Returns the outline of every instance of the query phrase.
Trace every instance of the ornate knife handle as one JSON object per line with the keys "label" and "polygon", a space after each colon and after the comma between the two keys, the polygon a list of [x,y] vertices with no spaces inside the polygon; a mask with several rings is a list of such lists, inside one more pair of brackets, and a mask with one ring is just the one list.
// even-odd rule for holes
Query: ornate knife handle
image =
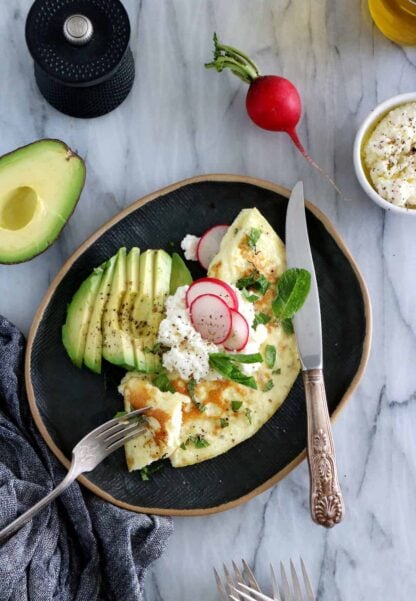
{"label": "ornate knife handle", "polygon": [[336,466],[335,451],[328,410],[323,374],[321,369],[303,371],[303,376],[307,405],[308,427],[308,455],[310,475],[310,500],[312,517],[315,522],[329,529],[342,520],[344,513],[344,503],[338,479]]}

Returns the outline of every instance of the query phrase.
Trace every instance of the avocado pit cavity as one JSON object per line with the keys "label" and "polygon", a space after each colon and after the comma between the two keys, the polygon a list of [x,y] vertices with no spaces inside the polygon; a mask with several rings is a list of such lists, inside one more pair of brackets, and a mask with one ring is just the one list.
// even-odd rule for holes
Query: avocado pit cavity
{"label": "avocado pit cavity", "polygon": [[21,186],[9,191],[0,198],[0,228],[16,231],[24,228],[33,218],[39,203],[38,195],[32,187],[26,186]]}

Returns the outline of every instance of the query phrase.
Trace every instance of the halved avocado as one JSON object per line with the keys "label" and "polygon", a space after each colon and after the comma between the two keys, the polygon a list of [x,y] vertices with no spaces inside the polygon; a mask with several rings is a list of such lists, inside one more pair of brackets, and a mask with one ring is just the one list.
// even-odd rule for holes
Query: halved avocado
{"label": "halved avocado", "polygon": [[45,250],[55,241],[75,208],[84,185],[86,172],[83,160],[77,155],[62,141],[50,139],[42,139],[0,157],[0,263],[15,263],[29,260]]}

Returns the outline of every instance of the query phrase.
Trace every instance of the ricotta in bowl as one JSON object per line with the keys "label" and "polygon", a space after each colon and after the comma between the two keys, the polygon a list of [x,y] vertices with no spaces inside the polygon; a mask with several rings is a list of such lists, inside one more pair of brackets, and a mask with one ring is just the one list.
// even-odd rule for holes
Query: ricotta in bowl
{"label": "ricotta in bowl", "polygon": [[399,207],[416,209],[416,102],[410,102],[396,107],[388,111],[378,122],[362,146],[362,155],[364,164],[373,187],[383,199]]}

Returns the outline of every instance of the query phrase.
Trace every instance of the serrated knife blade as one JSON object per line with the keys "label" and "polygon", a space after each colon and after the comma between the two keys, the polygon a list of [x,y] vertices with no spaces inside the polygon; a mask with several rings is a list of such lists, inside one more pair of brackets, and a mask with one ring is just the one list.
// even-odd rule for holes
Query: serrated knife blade
{"label": "serrated knife blade", "polygon": [[303,182],[298,182],[293,189],[288,205],[286,220],[286,260],[288,268],[303,268],[311,273],[311,286],[309,294],[303,306],[295,315],[293,319],[295,332],[302,368],[307,410],[307,445],[310,480],[310,506],[313,520],[322,526],[331,527],[340,522],[344,514],[344,502],[338,480],[334,445],[326,397],[323,373],[321,317],[318,288],[309,239],[306,218],[303,188]]}

